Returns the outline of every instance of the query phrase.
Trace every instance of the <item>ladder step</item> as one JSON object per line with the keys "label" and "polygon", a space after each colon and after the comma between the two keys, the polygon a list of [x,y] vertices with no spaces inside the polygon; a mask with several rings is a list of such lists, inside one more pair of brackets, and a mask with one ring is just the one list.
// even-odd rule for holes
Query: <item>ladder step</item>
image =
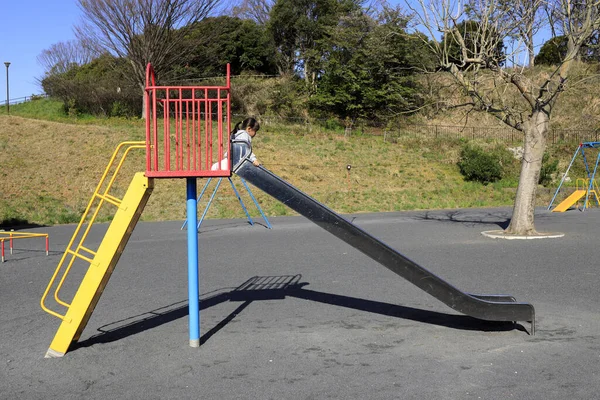
{"label": "ladder step", "polygon": [[121,208],[122,206],[123,200],[120,199],[108,194],[96,194],[95,196],[116,206],[117,207]]}
{"label": "ladder step", "polygon": [[88,269],[54,338],[46,354],[46,358],[63,356],[68,350],[71,344],[78,340],[86,325],[107,284],[114,269],[149,198],[153,188],[153,180],[147,177],[142,173],[137,173],[133,179],[123,199],[123,204],[127,207],[119,207],[95,255],[92,260],[74,252],[70,253],[87,260],[97,267]]}

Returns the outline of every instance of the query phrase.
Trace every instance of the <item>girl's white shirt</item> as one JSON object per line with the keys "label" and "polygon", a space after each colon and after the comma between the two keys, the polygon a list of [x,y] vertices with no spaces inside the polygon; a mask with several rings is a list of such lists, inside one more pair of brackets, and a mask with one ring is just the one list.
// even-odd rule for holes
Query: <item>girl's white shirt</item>
{"label": "girl's white shirt", "polygon": [[[248,142],[251,147],[252,138],[246,130],[239,130],[234,134],[234,139],[237,140]],[[254,162],[256,159],[256,157],[252,151],[249,157],[249,161]]]}
{"label": "girl's white shirt", "polygon": [[[251,147],[252,138],[246,130],[238,130],[234,135],[234,139],[247,142]],[[220,163],[220,167],[218,162],[212,165],[211,170],[215,170],[219,169],[224,170],[228,168],[228,159],[227,161],[228,153],[225,151],[224,156]],[[249,157],[249,162],[254,162],[256,159],[256,157],[252,151]]]}

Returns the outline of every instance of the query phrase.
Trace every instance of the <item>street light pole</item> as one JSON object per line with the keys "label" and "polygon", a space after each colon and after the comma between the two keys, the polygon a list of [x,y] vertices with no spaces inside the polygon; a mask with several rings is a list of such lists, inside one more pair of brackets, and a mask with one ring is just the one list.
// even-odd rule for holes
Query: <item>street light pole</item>
{"label": "street light pole", "polygon": [[10,62],[4,62],[4,63],[6,67],[6,94],[6,102],[7,114],[9,114],[9,90],[9,70]]}

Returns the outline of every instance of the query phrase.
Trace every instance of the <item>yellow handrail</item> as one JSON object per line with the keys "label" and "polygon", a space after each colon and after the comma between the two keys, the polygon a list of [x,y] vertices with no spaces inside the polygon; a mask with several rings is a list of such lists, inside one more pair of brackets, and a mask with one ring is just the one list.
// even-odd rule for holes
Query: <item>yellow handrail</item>
{"label": "yellow handrail", "polygon": [[587,192],[586,196],[584,200],[584,208],[588,208],[588,198],[590,193],[594,195],[598,204],[600,204],[600,190],[597,183],[595,179],[592,182],[592,188],[590,189],[589,183],[589,179],[583,178],[577,178],[576,183],[576,190],[584,190]]}
{"label": "yellow handrail", "polygon": [[[65,316],[51,310],[45,306],[46,299],[59,274],[68,255],[72,256],[63,273],[54,293],[54,298],[57,303],[70,308],[70,304],[64,301],[59,298],[59,293],[65,280],[73,265],[76,258],[83,259],[91,264],[92,259],[79,253],[82,250],[87,253],[95,255],[95,252],[83,246],[92,225],[96,219],[103,204],[107,202],[119,207],[122,201],[108,194],[124,162],[126,157],[132,149],[146,149],[146,141],[127,141],[119,144],[111,157],[107,166],[100,180],[68,245],[41,299],[40,304],[42,309],[52,315],[64,320]],[[100,200],[91,216],[75,250],[72,250],[73,245],[88,217],[96,199]],[[110,171],[114,168],[112,175],[102,193],[101,190],[105,183]],[[115,161],[118,155],[125,146],[126,148],[119,161],[115,167]]]}

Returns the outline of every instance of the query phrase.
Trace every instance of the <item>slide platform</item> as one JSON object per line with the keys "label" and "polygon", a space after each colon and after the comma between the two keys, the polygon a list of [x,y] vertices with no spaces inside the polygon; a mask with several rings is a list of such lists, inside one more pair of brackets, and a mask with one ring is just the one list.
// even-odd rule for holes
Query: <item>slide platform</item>
{"label": "slide platform", "polygon": [[326,230],[444,303],[456,311],[482,320],[493,321],[526,321],[531,323],[531,334],[535,334],[535,311],[532,304],[517,302],[511,295],[483,295],[466,293],[456,288],[441,278],[414,262],[309,196],[302,192],[263,167],[256,167],[247,159],[236,166],[234,172],[244,179]]}

